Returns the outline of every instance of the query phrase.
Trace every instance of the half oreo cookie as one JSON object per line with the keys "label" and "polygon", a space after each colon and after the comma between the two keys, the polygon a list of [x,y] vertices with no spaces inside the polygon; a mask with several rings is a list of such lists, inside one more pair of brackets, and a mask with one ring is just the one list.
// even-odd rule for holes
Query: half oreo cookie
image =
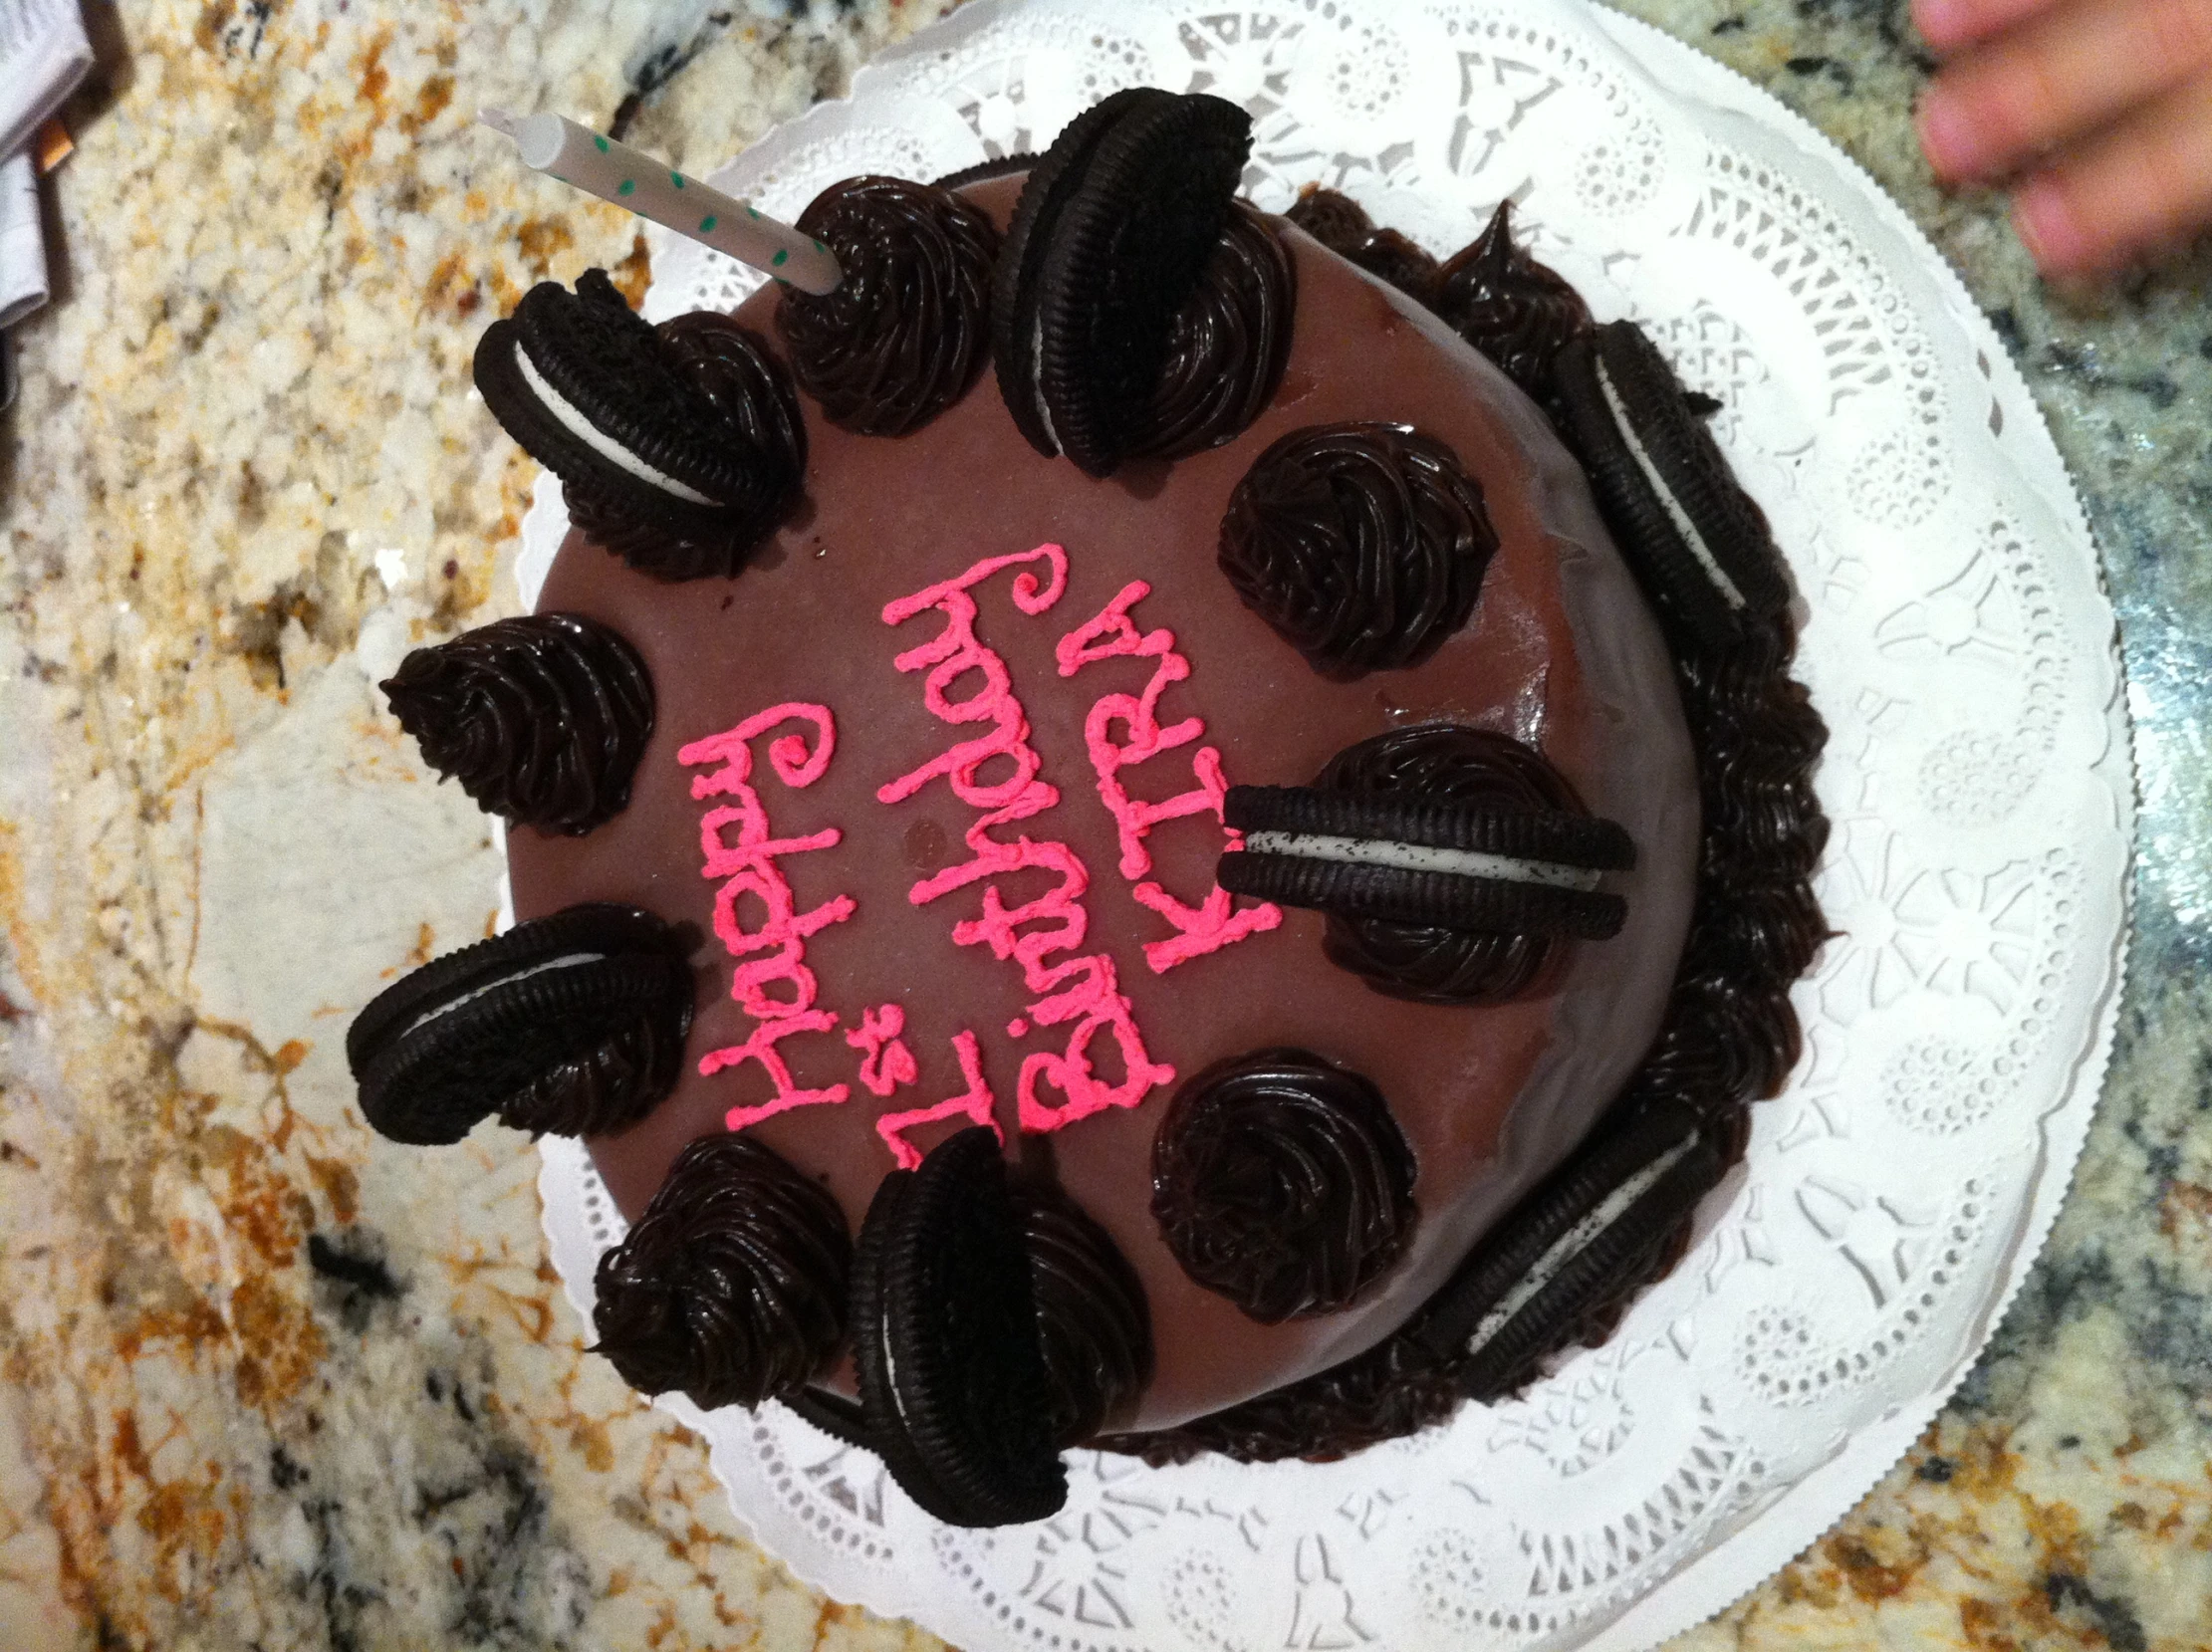
{"label": "half oreo cookie", "polygon": [[1740,488],[1689,395],[1655,346],[1632,322],[1615,321],[1566,343],[1556,355],[1554,390],[1567,433],[1583,459],[1606,523],[1662,615],[1709,650],[1725,649],[1741,635],[1747,621],[1779,611],[1789,597],[1784,569],[1759,506]]}
{"label": "half oreo cookie", "polygon": [[1716,1131],[1678,1103],[1660,1103],[1616,1130],[1601,1130],[1563,1167],[1522,1201],[1465,1262],[1407,1334],[1442,1357],[1466,1356],[1459,1383],[1469,1397],[1494,1399],[1525,1383],[1542,1354],[1573,1341],[1653,1276],[1703,1195],[1717,1184],[1726,1166]]}
{"label": "half oreo cookie", "polygon": [[474,354],[474,380],[496,417],[524,448],[561,477],[573,509],[593,534],[644,572],[670,580],[734,574],[752,548],[774,528],[797,498],[805,458],[803,430],[786,370],[745,331],[714,317],[741,355],[748,405],[735,408],[703,387],[684,348],[631,312],[602,269],[580,276],[574,294],[550,281],[526,293],[512,317],[487,328]]}
{"label": "half oreo cookie", "polygon": [[902,1487],[925,1512],[952,1526],[987,1527],[1045,1520],[1066,1500],[1066,1477],[1053,1440],[1053,1406],[1021,1221],[1010,1199],[1002,1152],[991,1129],[975,1125],[938,1144],[915,1171],[893,1171],[881,1181],[862,1224],[854,1271],[853,1338],[868,1441]]}
{"label": "half oreo cookie", "polygon": [[456,1142],[490,1113],[513,1127],[571,1135],[609,1132],[640,1117],[675,1086],[692,1012],[693,984],[682,946],[661,920],[639,909],[610,904],[575,906],[432,961],[384,991],[364,1009],[348,1030],[347,1053],[365,1117],[391,1140],[427,1146]]}
{"label": "half oreo cookie", "polygon": [[1041,454],[1065,454],[1092,476],[1106,476],[1141,443],[1179,311],[1197,290],[1229,214],[1251,144],[1251,117],[1223,99],[1135,87],[1113,95],[1075,118],[1030,172],[999,258],[992,303],[994,360],[1002,393],[1018,428]]}

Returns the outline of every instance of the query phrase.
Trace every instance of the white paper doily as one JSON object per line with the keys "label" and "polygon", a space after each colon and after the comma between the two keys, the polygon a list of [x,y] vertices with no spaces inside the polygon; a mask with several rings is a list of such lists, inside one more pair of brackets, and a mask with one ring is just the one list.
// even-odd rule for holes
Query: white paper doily
{"label": "white paper doily", "polygon": [[[1809,1050],[1784,1096],[1757,1108],[1747,1164],[1705,1203],[1700,1240],[1599,1350],[1580,1352],[1522,1398],[1335,1465],[1145,1467],[1073,1453],[1069,1506],[1051,1523],[981,1534],[943,1529],[916,1511],[868,1455],[833,1443],[778,1407],[703,1415],[678,1398],[659,1403],[711,1441],[713,1466],[760,1542],[833,1596],[917,1621],[960,1645],[1074,1652],[1238,1652],[1273,1647],[1645,1647],[1720,1609],[1819,1536],[1910,1446],[1979,1348],[2050,1227],[2087,1128],[2110,1045],[2133,811],[2113,627],[2087,528],[2049,434],[1993,331],[1906,217],[1834,146],[1748,83],[1652,29],[1560,0],[979,0],[860,73],[851,96],[776,131],[711,180],[788,218],[835,178],[870,170],[928,179],[1007,152],[1042,148],[1079,109],[1128,84],[1216,93],[1256,116],[1250,197],[1280,211],[1308,181],[1339,187],[1439,254],[1459,247],[1508,194],[1538,254],[1578,284],[1601,319],[1635,317],[1697,387],[1723,400],[1715,433],[1773,522],[1810,608],[1800,668],[1833,732],[1818,788],[1837,829],[1818,887],[1838,937],[1796,993]],[[576,1144],[547,1139],[542,1185],[552,1257],[587,1317],[595,1263],[621,1225]],[[691,243],[658,243],[647,316],[735,306],[761,278]],[[531,601],[567,522],[550,476],[524,526],[521,580]]]}

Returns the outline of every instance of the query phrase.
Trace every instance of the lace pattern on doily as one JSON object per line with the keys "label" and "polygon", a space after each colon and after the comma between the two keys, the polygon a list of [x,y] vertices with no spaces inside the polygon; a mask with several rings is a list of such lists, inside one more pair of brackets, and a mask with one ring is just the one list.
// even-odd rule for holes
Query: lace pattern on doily
{"label": "lace pattern on doily", "polygon": [[[1903,216],[1813,130],[1719,67],[1643,27],[1556,0],[1500,8],[1449,0],[1276,0],[1263,4],[978,0],[860,75],[853,95],[775,132],[714,179],[787,217],[837,177],[873,169],[926,178],[1045,144],[1078,109],[1128,84],[1211,92],[1243,103],[1257,123],[1247,193],[1278,211],[1309,181],[1339,187],[1439,255],[1457,249],[1509,194],[1538,253],[1580,286],[1600,318],[1633,316],[1721,410],[1713,428],[1789,554],[1806,614],[1799,670],[1834,731],[1818,788],[1837,829],[1818,887],[1838,936],[1796,994],[1809,1052],[1782,1098],[1756,1107],[1748,1158],[1707,1201],[1684,1263],[1635,1304],[1604,1348],[1573,1354],[1521,1397],[1335,1465],[1146,1467],[1075,1453],[1068,1509],[1050,1523],[992,1533],[948,1532],[919,1515],[873,1461],[775,1407],[702,1416],[678,1398],[662,1405],[706,1436],[738,1513],[793,1569],[838,1597],[913,1618],[962,1645],[1112,1651],[1319,1646],[1643,1647],[1717,1609],[1815,1537],[1858,1497],[1936,1410],[2024,1274],[2063,1193],[2108,1052],[2131,813],[2110,624],[2087,531],[2051,441],[1993,332]],[[543,1141],[548,1237],[574,1302],[589,1313],[593,1263],[622,1227],[579,1147]],[[761,278],[702,248],[656,239],[648,316],[735,306]],[[531,598],[567,524],[550,477],[525,524],[520,578]]]}

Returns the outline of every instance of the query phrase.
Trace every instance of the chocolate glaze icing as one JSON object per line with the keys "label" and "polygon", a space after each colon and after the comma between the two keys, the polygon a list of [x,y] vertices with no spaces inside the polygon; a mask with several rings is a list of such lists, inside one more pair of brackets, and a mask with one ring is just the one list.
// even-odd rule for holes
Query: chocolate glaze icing
{"label": "chocolate glaze icing", "polygon": [[1270,220],[1238,203],[1232,209],[1197,289],[1176,315],[1166,357],[1145,425],[1134,435],[1131,456],[1177,458],[1228,442],[1248,427],[1275,394],[1288,355],[1296,304],[1295,266]]}
{"label": "chocolate glaze icing", "polygon": [[673,528],[666,522],[640,520],[629,508],[625,494],[610,488],[565,480],[563,493],[577,527],[636,570],[668,582],[735,575],[758,544],[797,504],[807,460],[806,431],[788,370],[756,333],[715,312],[695,312],[660,323],[655,332],[676,377],[715,410],[733,447],[741,454],[742,493],[710,527]]}
{"label": "chocolate glaze icing", "polygon": [[705,1135],[684,1150],[628,1237],[602,1259],[595,1281],[598,1347],[631,1386],[648,1395],[678,1389],[705,1409],[731,1404],[750,1406],[797,1389],[833,1361],[844,1335],[852,1247],[843,1213],[832,1196],[764,1145],[743,1135]]}
{"label": "chocolate glaze icing", "polygon": [[[1689,936],[1662,1028],[1647,1057],[1593,1135],[1616,1131],[1654,1106],[1677,1101],[1712,1126],[1723,1167],[1742,1158],[1752,1101],[1776,1094],[1801,1052],[1801,1030],[1788,994],[1830,933],[1810,883],[1830,831],[1811,782],[1828,731],[1803,687],[1788,674],[1796,647],[1795,625],[1786,612],[1752,620],[1742,647],[1723,658],[1687,656],[1677,666],[1684,708],[1699,755],[1698,772],[1707,827]],[[1212,1450],[1242,1461],[1335,1457],[1441,1422],[1466,1398],[1467,1358],[1434,1353],[1422,1340],[1419,1318],[1344,1365],[1177,1428],[1109,1437],[1097,1443],[1165,1464]],[[1556,1348],[1601,1342],[1638,1292],[1676,1266],[1689,1242],[1694,1213],[1658,1235],[1583,1318],[1508,1368],[1484,1371],[1479,1398],[1497,1398],[1525,1387]]]}
{"label": "chocolate glaze icing", "polygon": [[1340,191],[1316,186],[1304,190],[1287,214],[1290,221],[1351,262],[1433,310],[1441,274],[1437,260],[1399,231],[1377,227],[1362,207]]}
{"label": "chocolate glaze icing", "polygon": [[775,325],[800,386],[820,402],[831,423],[863,434],[894,436],[925,424],[967,391],[988,357],[990,286],[1000,237],[986,215],[947,189],[879,175],[837,182],[817,196],[797,220],[799,230],[831,247],[845,278],[833,293],[817,296],[793,290],[776,312]]}
{"label": "chocolate glaze icing", "polygon": [[498,620],[437,645],[412,650],[380,686],[403,729],[416,740],[426,764],[461,787],[485,811],[541,829],[581,835],[627,806],[632,775],[653,729],[654,699],[650,680],[636,652],[616,631],[576,614],[542,614]]}
{"label": "chocolate glaze icing", "polygon": [[[1504,734],[1449,725],[1428,725],[1396,730],[1352,746],[1333,759],[1314,783],[1319,787],[1514,810],[1556,810],[1588,815],[1568,782],[1538,752]],[[1332,914],[1322,944],[1332,962],[1362,977],[1375,991],[1420,1002],[1474,1004],[1502,1002],[1539,984],[1562,942],[1542,934],[1492,934]]]}
{"label": "chocolate glaze icing", "polygon": [[1193,1281],[1224,1297],[1262,1324],[1333,1312],[1352,1303],[1399,1259],[1416,1219],[1413,1155],[1380,1092],[1364,1077],[1304,1051],[1284,1048],[1224,1059],[1183,1083],[1164,1113],[1152,1148],[1152,1209],[1168,1247]]}
{"label": "chocolate glaze icing", "polygon": [[1153,1348],[1149,1310],[1141,1284],[1108,1234],[1060,1190],[1040,1182],[1016,1182],[1010,1192],[1028,1258],[1052,1407],[1053,1439],[1065,1447],[1087,1441],[1132,1413],[1153,1369]]}
{"label": "chocolate glaze icing", "polygon": [[1581,296],[1565,279],[1521,249],[1511,235],[1511,200],[1502,200],[1480,236],[1443,266],[1429,302],[1469,343],[1495,360],[1520,387],[1540,401],[1549,400],[1553,359],[1568,341],[1592,328],[1594,319]]}
{"label": "chocolate glaze icing", "polygon": [[1477,481],[1447,444],[1404,425],[1364,422],[1314,426],[1293,432],[1262,453],[1231,497],[1221,527],[1218,562],[1239,595],[1326,677],[1348,682],[1374,670],[1418,665],[1467,622],[1498,540]]}
{"label": "chocolate glaze icing", "polygon": [[[1060,803],[1021,829],[1066,841],[1091,869],[1087,947],[1110,955],[1155,1059],[1188,1077],[1225,1054],[1296,1044],[1374,1080],[1413,1148],[1420,1219],[1397,1265],[1348,1309],[1267,1326],[1188,1280],[1150,1215],[1150,1142],[1173,1085],[1051,1136],[1055,1180],[1111,1238],[1142,1284],[1155,1335],[1155,1374],[1123,1429],[1167,1428],[1346,1362],[1404,1323],[1500,1214],[1586,1135],[1656,1033],[1689,915],[1697,826],[1696,784],[1665,647],[1571,462],[1535,408],[1441,323],[1283,225],[1297,272],[1299,315],[1280,391],[1244,436],[1152,472],[1101,480],[1032,453],[986,386],[897,442],[839,431],[806,401],[813,516],[778,533],[746,573],[741,602],[669,590],[573,538],[553,568],[542,605],[594,614],[637,643],[660,694],[658,724],[626,813],[583,839],[516,833],[509,850],[518,907],[526,916],[590,898],[628,899],[710,934],[717,884],[700,876],[699,813],[675,749],[793,697],[836,708],[838,753],[817,784],[793,792],[762,771],[762,796],[777,836],[843,829],[840,848],[785,859],[801,909],[849,892],[857,914],[810,937],[805,960],[847,1030],[866,1007],[897,999],[920,1076],[893,1097],[799,1108],[747,1131],[829,1186],[856,1226],[890,1161],[873,1127],[880,1114],[960,1092],[951,1035],[973,1027],[1010,1142],[1019,1064],[1053,1035],[1004,1033],[1033,997],[988,948],[953,946],[949,928],[977,910],[967,894],[916,908],[909,886],[966,854],[960,837],[976,817],[941,788],[884,807],[876,789],[962,737],[927,712],[918,679],[890,665],[942,623],[881,624],[881,605],[991,556],[1057,541],[1070,555],[1068,593],[1047,615],[1026,618],[999,581],[977,590],[979,635],[1003,657]],[[1231,783],[1305,781],[1344,748],[1404,722],[1454,721],[1509,731],[1541,748],[1595,812],[1627,827],[1640,855],[1619,886],[1631,909],[1616,941],[1567,950],[1550,990],[1470,1012],[1373,995],[1322,955],[1320,916],[1292,910],[1277,930],[1156,976],[1141,951],[1164,927],[1131,899],[1085,752],[1086,717],[1101,693],[1140,693],[1149,662],[1110,659],[1063,679],[1054,647],[1137,577],[1153,588],[1132,613],[1139,628],[1170,627],[1193,672],[1161,699],[1162,719],[1202,716]],[[1172,553],[1208,541],[1239,478],[1266,446],[1303,425],[1384,419],[1412,423],[1447,442],[1481,483],[1499,539],[1474,615],[1423,664],[1349,685],[1312,673],[1225,587],[1210,559]],[[588,1143],[619,1208],[640,1211],[682,1148],[764,1094],[757,1068],[700,1077],[699,1057],[745,1040],[755,1024],[729,997],[728,960],[702,968],[696,1020],[678,1089],[638,1126]],[[1204,898],[1221,845],[1211,821],[1168,825],[1149,837],[1154,877],[1181,900]],[[856,1055],[835,1031],[782,1045],[799,1085],[855,1084]],[[1129,778],[1148,797],[1191,784],[1171,753]],[[1019,183],[978,183],[970,195],[1002,222]],[[765,328],[786,294],[750,299],[743,319]],[[957,1120],[912,1132],[924,1151]]]}

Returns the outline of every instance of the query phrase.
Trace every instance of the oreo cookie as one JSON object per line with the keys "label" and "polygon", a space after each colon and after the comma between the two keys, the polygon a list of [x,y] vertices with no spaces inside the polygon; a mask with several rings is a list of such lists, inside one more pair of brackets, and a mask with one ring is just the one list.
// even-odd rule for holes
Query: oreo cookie
{"label": "oreo cookie", "polygon": [[1780,610],[1788,602],[1788,581],[1761,510],[1741,489],[1702,420],[1700,411],[1652,342],[1632,322],[1615,321],[1568,342],[1557,353],[1553,390],[1566,433],[1579,450],[1603,515],[1627,560],[1669,626],[1712,652],[1727,649],[1742,637],[1750,623]]}
{"label": "oreo cookie", "polygon": [[1225,223],[1250,149],[1252,120],[1241,108],[1216,98],[1136,87],[1110,96],[1072,120],[1030,172],[1002,249],[992,297],[993,349],[1000,388],[1016,425],[1040,453],[1066,455],[1092,476],[1106,476],[1141,445],[1179,311],[1197,290]]}
{"label": "oreo cookie", "polygon": [[670,927],[646,911],[619,905],[590,903],[535,920],[424,965],[377,996],[358,1016],[347,1033],[347,1055],[365,1117],[380,1134],[399,1142],[428,1146],[457,1142],[489,1114],[518,1129],[572,1135],[607,1133],[640,1118],[675,1086],[693,1009],[693,983],[683,947]]}
{"label": "oreo cookie", "polygon": [[1459,1386],[1468,1397],[1487,1400],[1509,1393],[1529,1379],[1542,1355],[1598,1326],[1667,1262],[1698,1202],[1720,1179],[1727,1163],[1715,1128],[1678,1103],[1661,1103],[1622,1125],[1600,1130],[1563,1167],[1524,1199],[1482,1242],[1407,1333],[1409,1338],[1455,1366]]}
{"label": "oreo cookie", "polygon": [[1625,916],[1625,900],[1598,888],[1603,873],[1633,866],[1634,844],[1616,824],[1561,807],[1535,807],[1506,788],[1432,783],[1425,792],[1350,771],[1375,767],[1366,748],[1392,743],[1401,749],[1382,754],[1381,769],[1457,762],[1459,767],[1504,761],[1494,746],[1520,747],[1503,736],[1441,724],[1387,734],[1342,754],[1314,787],[1230,787],[1223,820],[1242,835],[1242,846],[1222,854],[1216,878],[1230,892],[1325,911],[1337,918],[1480,933],[1605,939],[1618,932]]}
{"label": "oreo cookie", "polygon": [[710,317],[712,341],[655,328],[634,315],[601,269],[580,276],[574,294],[551,281],[532,288],[509,318],[487,329],[474,353],[474,381],[500,422],[531,454],[558,474],[580,526],[640,571],[668,580],[731,575],[796,503],[805,462],[804,436],[788,374],[752,334],[721,317]]}
{"label": "oreo cookie", "polygon": [[1004,1162],[995,1132],[981,1125],[962,1130],[929,1151],[917,1171],[892,1171],[880,1183],[863,1222],[854,1269],[852,1325],[861,1404],[869,1442],[916,1505],[949,1526],[988,1527],[1045,1520],[1066,1503],[1066,1476],[1053,1440],[1054,1407],[1021,1218],[1010,1199]]}

